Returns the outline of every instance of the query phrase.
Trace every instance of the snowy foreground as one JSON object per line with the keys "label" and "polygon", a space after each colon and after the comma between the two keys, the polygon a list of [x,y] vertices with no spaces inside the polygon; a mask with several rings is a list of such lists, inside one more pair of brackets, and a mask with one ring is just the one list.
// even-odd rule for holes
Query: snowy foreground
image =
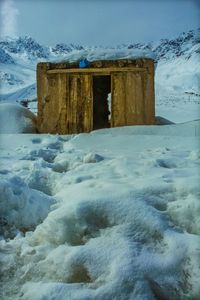
{"label": "snowy foreground", "polygon": [[1,134],[0,204],[1,224],[1,299],[52,300],[119,300],[142,300],[165,299],[169,300],[199,299],[200,291],[200,237],[199,166],[200,162],[199,145],[200,125],[199,120],[178,125],[127,127],[101,130],[87,134],[66,136],[26,134]]}

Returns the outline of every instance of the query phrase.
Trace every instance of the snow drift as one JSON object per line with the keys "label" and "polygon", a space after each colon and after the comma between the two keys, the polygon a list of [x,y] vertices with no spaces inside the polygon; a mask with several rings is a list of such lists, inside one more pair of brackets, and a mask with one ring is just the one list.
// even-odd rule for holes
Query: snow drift
{"label": "snow drift", "polygon": [[134,49],[109,49],[98,48],[94,49],[80,50],[75,50],[68,54],[63,56],[58,57],[54,62],[65,62],[65,61],[69,62],[73,62],[78,61],[85,58],[89,61],[102,60],[110,60],[127,59],[148,58],[155,59],[155,55],[152,51],[148,50]]}
{"label": "snow drift", "polygon": [[51,198],[44,194],[38,191],[32,189],[23,181],[21,177],[17,176],[13,176],[8,172],[2,169],[0,172],[0,212],[1,228],[0,235],[4,234],[5,237],[15,237],[19,231],[24,232],[24,231],[33,230],[35,226],[42,222],[48,214],[50,206],[53,202]]}
{"label": "snow drift", "polygon": [[1,103],[0,106],[0,133],[32,133],[36,132],[36,118],[34,114],[32,112],[25,108],[19,105],[10,103]]}
{"label": "snow drift", "polygon": [[200,134],[200,122],[196,121],[179,125],[153,126],[140,126],[105,129],[86,134],[68,136],[44,135],[12,135],[2,135],[3,141],[1,148],[2,161],[0,182],[2,186],[0,211],[4,214],[4,223],[1,243],[1,263],[3,299],[47,300],[90,300],[119,299],[124,300],[187,299],[199,299],[199,250],[200,240],[199,213],[200,209],[199,170],[200,159],[198,138]]}

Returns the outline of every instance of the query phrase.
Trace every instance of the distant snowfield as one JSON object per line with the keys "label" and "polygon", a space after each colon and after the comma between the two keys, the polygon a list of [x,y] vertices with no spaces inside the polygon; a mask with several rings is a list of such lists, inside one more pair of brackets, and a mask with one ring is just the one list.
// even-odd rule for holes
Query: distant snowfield
{"label": "distant snowfield", "polygon": [[199,58],[197,52],[189,59],[185,59],[184,57],[180,57],[172,60],[162,60],[158,63],[155,74],[155,83],[156,115],[164,117],[176,123],[180,123],[190,121],[197,119],[200,119],[200,75]]}
{"label": "distant snowfield", "polygon": [[200,159],[199,145],[200,121],[194,121],[184,124],[160,126],[135,126],[98,130],[89,134],[67,135],[2,134],[0,147],[1,159],[0,181],[1,249],[1,283],[2,299],[43,300],[94,300],[114,300],[198,299],[200,292],[199,280],[200,276],[200,202],[199,175]]}
{"label": "distant snowfield", "polygon": [[166,90],[161,87],[162,86],[157,85],[156,88],[156,116],[161,116],[175,123],[181,123],[200,119],[200,95],[180,92],[175,92],[170,90]]}

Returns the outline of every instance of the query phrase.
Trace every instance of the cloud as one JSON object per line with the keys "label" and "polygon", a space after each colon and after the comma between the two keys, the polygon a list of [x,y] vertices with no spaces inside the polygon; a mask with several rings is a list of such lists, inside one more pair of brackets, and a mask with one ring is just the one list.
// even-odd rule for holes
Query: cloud
{"label": "cloud", "polygon": [[11,37],[15,37],[17,34],[17,17],[19,13],[19,11],[14,5],[14,1],[12,0],[4,0],[2,1],[1,2],[1,30],[0,35],[3,37],[7,36]]}

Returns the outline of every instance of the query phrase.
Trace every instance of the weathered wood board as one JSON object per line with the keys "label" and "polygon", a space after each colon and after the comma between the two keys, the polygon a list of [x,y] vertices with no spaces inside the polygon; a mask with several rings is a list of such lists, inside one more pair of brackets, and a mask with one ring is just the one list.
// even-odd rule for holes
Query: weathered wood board
{"label": "weathered wood board", "polygon": [[68,75],[69,79],[69,95],[67,105],[67,129],[68,133],[72,133],[89,132],[92,130],[93,111],[92,96],[92,77],[89,75]]}
{"label": "weathered wood board", "polygon": [[154,124],[155,110],[154,95],[154,91],[151,91],[152,85],[151,77],[147,74],[135,71],[129,72],[123,73],[111,73],[112,87],[112,112],[111,123],[112,127],[122,126],[127,125],[137,125]]}

